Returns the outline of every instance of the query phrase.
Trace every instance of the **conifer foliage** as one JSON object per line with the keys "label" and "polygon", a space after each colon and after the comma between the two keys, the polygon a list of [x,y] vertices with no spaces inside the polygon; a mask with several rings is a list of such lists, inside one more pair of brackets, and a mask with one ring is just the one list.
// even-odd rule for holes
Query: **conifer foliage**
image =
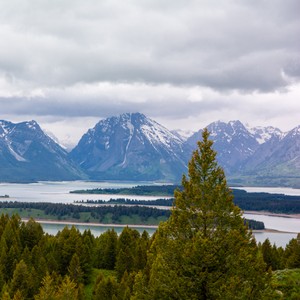
{"label": "conifer foliage", "polygon": [[209,132],[204,129],[202,142],[198,142],[198,148],[193,154],[189,164],[188,177],[183,176],[182,182],[183,190],[175,192],[175,200],[170,219],[159,226],[148,256],[148,264],[144,272],[140,272],[136,277],[135,292],[135,299],[264,299],[268,297],[269,274],[265,271],[266,267],[251,233],[245,225],[240,209],[233,204],[233,198],[223,171],[218,165],[216,159],[216,153],[212,148],[212,143],[209,139]]}

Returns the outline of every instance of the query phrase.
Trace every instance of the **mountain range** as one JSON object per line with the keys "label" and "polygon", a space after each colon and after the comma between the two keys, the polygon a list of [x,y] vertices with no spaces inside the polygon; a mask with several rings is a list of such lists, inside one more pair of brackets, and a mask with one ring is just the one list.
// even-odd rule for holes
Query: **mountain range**
{"label": "mountain range", "polygon": [[[25,122],[15,124],[7,121],[0,121],[0,181],[5,182],[18,181],[61,180],[87,179],[94,180],[164,181],[179,182],[182,176],[187,170],[187,163],[191,156],[192,152],[197,146],[197,141],[201,139],[202,129],[189,136],[180,132],[171,131],[141,113],[127,113],[118,116],[114,116],[100,121],[83,135],[75,148],[69,153],[43,131],[35,121]],[[224,168],[229,183],[233,185],[253,185],[300,186],[300,125],[287,133],[273,127],[257,127],[251,128],[237,120],[226,123],[219,121],[211,123],[207,126],[216,151],[219,164]]]}

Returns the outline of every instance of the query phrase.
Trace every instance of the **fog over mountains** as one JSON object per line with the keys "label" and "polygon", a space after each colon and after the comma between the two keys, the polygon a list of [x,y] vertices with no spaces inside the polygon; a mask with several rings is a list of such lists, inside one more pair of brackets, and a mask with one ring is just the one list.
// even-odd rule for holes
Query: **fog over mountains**
{"label": "fog over mountains", "polygon": [[[102,180],[142,180],[177,182],[181,180],[182,174],[187,171],[187,163],[201,136],[202,129],[190,136],[183,136],[178,132],[171,131],[140,113],[127,113],[119,116],[115,116],[102,120],[84,134],[74,149],[69,154],[48,135],[44,133],[35,121],[25,122],[16,124],[6,121],[0,121],[0,181],[5,182],[17,181],[26,182],[42,180],[70,180],[79,179]],[[207,126],[216,151],[219,164],[223,167],[230,184],[259,185],[300,186],[300,126],[285,133],[274,127],[260,127],[250,128],[237,120],[226,123],[219,121],[211,123]]]}

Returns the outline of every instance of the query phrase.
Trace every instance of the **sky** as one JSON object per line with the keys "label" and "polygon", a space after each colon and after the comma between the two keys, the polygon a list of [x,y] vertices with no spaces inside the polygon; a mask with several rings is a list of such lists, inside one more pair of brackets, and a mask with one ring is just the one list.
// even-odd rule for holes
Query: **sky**
{"label": "sky", "polygon": [[252,126],[275,126],[286,132],[300,124],[300,0],[254,0],[250,1],[222,0],[71,0],[0,0],[0,119],[16,122],[35,120],[47,131],[53,133],[61,142],[69,147],[76,145],[82,135],[101,119],[127,112],[141,112],[172,130],[196,131],[215,121],[239,120]]}

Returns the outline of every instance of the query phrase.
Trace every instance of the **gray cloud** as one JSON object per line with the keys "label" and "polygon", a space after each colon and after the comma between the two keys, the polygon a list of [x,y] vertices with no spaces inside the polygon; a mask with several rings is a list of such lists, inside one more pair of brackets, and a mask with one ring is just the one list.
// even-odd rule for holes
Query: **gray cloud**
{"label": "gray cloud", "polygon": [[[79,120],[83,119],[82,126],[89,125],[100,118],[129,111],[139,111],[159,120],[164,124],[175,127],[198,129],[217,119],[238,119],[273,124],[285,128],[295,125],[298,120],[300,88],[300,21],[299,16],[300,4],[298,0],[235,1],[193,0],[99,1],[95,0],[29,1],[0,1],[0,96],[1,118],[7,117],[15,120],[23,118],[35,118],[51,130],[62,126],[70,130],[73,121],[73,132],[78,131]],[[71,132],[63,132],[59,138],[70,137]]]}
{"label": "gray cloud", "polygon": [[224,2],[206,1],[143,1],[122,2],[118,1],[86,1],[34,2],[27,1],[21,2],[14,0],[0,4],[2,50],[0,66],[3,71],[18,79],[34,84],[47,86],[68,85],[80,82],[119,81],[201,85],[220,90],[224,89],[257,90],[274,90],[287,86],[290,82],[281,75],[283,70],[290,78],[298,77],[298,71],[293,68],[294,62],[299,65],[299,21],[295,12],[300,10],[298,1],[258,1],[244,2],[228,1]]}

